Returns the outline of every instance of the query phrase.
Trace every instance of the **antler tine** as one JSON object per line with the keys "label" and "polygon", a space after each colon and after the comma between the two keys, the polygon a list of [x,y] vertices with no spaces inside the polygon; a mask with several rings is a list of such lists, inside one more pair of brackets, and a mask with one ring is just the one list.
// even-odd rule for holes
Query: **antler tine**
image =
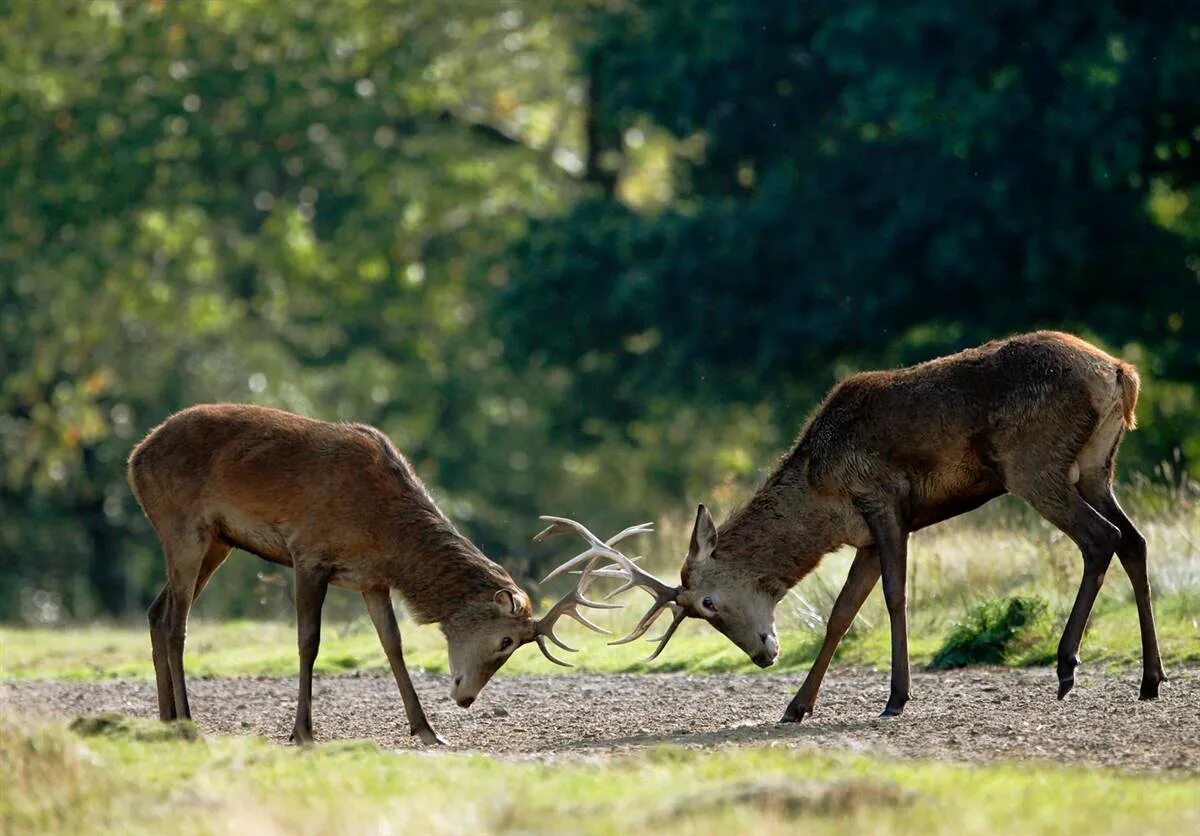
{"label": "antler tine", "polygon": [[564,667],[575,667],[569,662],[565,662],[552,654],[546,644],[546,638],[564,650],[575,652],[574,648],[554,634],[554,624],[565,615],[595,632],[608,634],[607,630],[588,618],[580,610],[580,605],[597,609],[621,609],[622,605],[591,600],[584,594],[592,584],[596,564],[600,559],[599,555],[594,555],[584,568],[574,588],[556,602],[544,616],[539,619],[535,627],[534,639],[543,655],[555,664],[560,664]]}
{"label": "antler tine", "polygon": [[612,646],[630,643],[644,635],[663,613],[667,610],[667,606],[659,606],[656,604],[645,614],[631,632],[619,639],[607,643]]}
{"label": "antler tine", "polygon": [[612,537],[606,543],[609,547],[613,546],[629,537],[644,533],[652,533],[654,524],[652,521],[643,523],[628,527]]}
{"label": "antler tine", "polygon": [[[561,615],[566,615],[599,632],[604,632],[578,612],[577,604],[596,607],[599,603],[587,600],[582,594],[597,577],[625,579],[625,583],[605,597],[611,598],[636,586],[642,587],[655,599],[651,609],[644,615],[630,634],[608,643],[613,646],[630,642],[642,637],[668,607],[674,615],[671,625],[658,640],[659,644],[650,659],[657,658],[688,612],[676,603],[680,589],[670,585],[642,569],[632,560],[613,547],[626,538],[653,530],[652,523],[644,523],[628,527],[604,542],[582,524],[571,519],[546,515],[540,518],[551,523],[534,538],[539,541],[555,534],[575,532],[588,543],[588,548],[551,571],[543,582],[588,560],[576,589],[557,604],[539,623],[539,630],[561,647],[565,647],[552,633],[553,624]],[[613,561],[609,566],[596,567],[600,558]],[[544,642],[538,641],[545,653]],[[566,664],[550,657],[559,664]]]}
{"label": "antler tine", "polygon": [[537,635],[535,640],[539,648],[545,657],[555,664],[566,667],[575,667],[571,664],[561,660],[554,656],[547,648],[544,640],[545,636]]}
{"label": "antler tine", "polygon": [[[610,550],[611,554],[606,553],[602,556],[611,557],[628,579],[627,583],[615,590],[606,597],[610,598],[635,586],[641,586],[657,599],[668,600],[672,601],[677,597],[679,590],[637,566],[634,561],[615,550]],[[603,573],[601,577],[611,577],[615,576],[607,571],[610,567],[605,567],[594,571]]]}
{"label": "antler tine", "polygon": [[653,531],[653,523],[649,522],[628,527],[612,537],[606,542],[601,540],[581,523],[565,518],[550,516],[542,516],[541,520],[549,520],[552,524],[538,533],[533,539],[539,542],[556,534],[576,532],[589,543],[589,548],[555,568],[542,579],[542,584],[548,581],[588,559],[603,556],[616,560],[624,556],[613,548],[617,543],[632,536]]}
{"label": "antler tine", "polygon": [[649,660],[657,657],[686,615],[686,610],[675,603],[680,591],[679,587],[673,587],[637,566],[635,562],[613,549],[611,554],[605,553],[604,557],[611,557],[619,569],[609,567],[593,570],[592,574],[602,577],[622,577],[627,579],[625,583],[605,597],[610,598],[635,587],[641,587],[655,599],[649,611],[645,614],[631,633],[619,639],[609,642],[610,646],[632,642],[644,635],[663,612],[670,608],[675,615],[671,625],[661,638],[659,646]]}
{"label": "antler tine", "polygon": [[569,560],[555,568],[543,578],[541,582],[545,583],[582,562],[599,557],[603,554],[594,547],[578,554]]}
{"label": "antler tine", "polygon": [[658,657],[669,641],[678,627],[686,616],[686,611],[681,607],[675,607],[675,614],[672,622],[662,636],[652,640],[658,642],[658,645],[653,653],[648,657],[646,661],[651,661]]}

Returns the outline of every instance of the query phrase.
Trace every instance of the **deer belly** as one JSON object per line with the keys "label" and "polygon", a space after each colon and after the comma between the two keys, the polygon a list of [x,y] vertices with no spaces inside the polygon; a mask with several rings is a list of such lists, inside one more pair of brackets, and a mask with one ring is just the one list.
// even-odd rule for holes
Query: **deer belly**
{"label": "deer belly", "polygon": [[234,512],[227,512],[218,517],[215,524],[223,539],[234,546],[270,562],[289,567],[293,566],[293,560],[287,545],[285,536],[274,526],[264,521]]}
{"label": "deer belly", "polygon": [[940,480],[931,484],[927,479],[922,487],[926,489],[916,493],[911,504],[910,517],[910,530],[917,530],[978,508],[990,500],[1002,495],[1007,492],[999,479],[983,473],[976,473],[967,478]]}

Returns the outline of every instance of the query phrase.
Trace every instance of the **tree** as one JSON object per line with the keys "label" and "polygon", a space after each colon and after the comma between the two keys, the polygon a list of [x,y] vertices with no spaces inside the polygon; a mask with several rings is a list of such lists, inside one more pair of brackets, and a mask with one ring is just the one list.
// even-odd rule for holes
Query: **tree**
{"label": "tree", "polygon": [[[1200,75],[1200,13],[1191,5],[1033,3],[1022,0],[979,6],[937,3],[816,4],[716,2],[699,14],[693,2],[620,3],[584,47],[584,62],[599,80],[598,123],[619,134],[648,123],[667,129],[677,150],[676,198],[661,211],[640,211],[602,194],[533,226],[508,255],[513,282],[494,306],[516,360],[578,369],[573,393],[582,413],[626,423],[651,397],[680,397],[701,403],[770,401],[794,432],[796,414],[847,368],[914,361],[1012,332],[1046,326],[1079,330],[1142,363],[1149,381],[1138,448],[1143,465],[1182,445],[1192,468],[1200,468],[1195,382],[1200,376],[1200,147],[1200,105],[1192,81]],[[533,327],[542,321],[561,324],[552,334]]]}

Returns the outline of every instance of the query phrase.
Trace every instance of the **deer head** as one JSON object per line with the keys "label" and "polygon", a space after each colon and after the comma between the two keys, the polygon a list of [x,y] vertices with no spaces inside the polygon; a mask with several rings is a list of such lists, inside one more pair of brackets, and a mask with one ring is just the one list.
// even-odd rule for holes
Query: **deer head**
{"label": "deer head", "polygon": [[[596,568],[602,557],[610,556],[590,549],[567,561],[547,575],[544,582],[582,563],[586,563],[574,588],[558,601],[540,618],[534,618],[528,595],[514,586],[497,590],[492,598],[464,608],[441,624],[447,640],[452,681],[451,696],[461,707],[468,707],[491,677],[508,659],[517,648],[527,643],[536,643],[540,651],[553,663],[568,667],[572,665],[554,656],[546,645],[548,641],[569,652],[576,652],[553,633],[554,624],[564,615],[599,633],[609,632],[592,622],[578,610],[579,605],[600,609],[613,609],[622,606],[589,600],[584,594],[597,575]],[[650,530],[649,523],[625,529],[602,546],[609,551],[622,557],[612,546],[629,536]],[[539,541],[555,531],[552,525],[534,538]]]}
{"label": "deer head", "polygon": [[[761,667],[768,667],[778,659],[779,645],[774,619],[775,606],[786,592],[786,586],[770,579],[761,578],[736,562],[719,560],[717,530],[706,507],[702,503],[698,508],[688,552],[681,573],[682,585],[672,586],[641,569],[635,562],[611,548],[601,554],[613,561],[612,565],[591,570],[591,576],[621,578],[627,582],[608,596],[616,595],[637,586],[650,593],[655,602],[630,634],[610,644],[622,644],[641,638],[664,612],[671,611],[673,619],[649,659],[655,659],[662,651],[685,617],[702,618],[727,637]],[[590,541],[598,542],[593,535],[577,523],[562,519],[558,524],[576,531]]]}
{"label": "deer head", "polygon": [[718,551],[718,532],[707,509],[702,503],[698,508],[688,552],[681,573],[682,584],[676,603],[692,617],[703,618],[740,648],[758,665],[765,668],[773,664],[779,656],[779,645],[774,618],[775,607],[786,592],[786,587],[771,578],[764,579],[736,561],[721,560]]}

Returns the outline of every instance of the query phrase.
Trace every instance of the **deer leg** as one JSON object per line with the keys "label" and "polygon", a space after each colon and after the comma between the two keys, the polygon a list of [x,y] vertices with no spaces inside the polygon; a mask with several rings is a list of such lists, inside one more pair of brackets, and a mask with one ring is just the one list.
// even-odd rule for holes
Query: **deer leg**
{"label": "deer leg", "polygon": [[445,741],[433,730],[426,717],[404,662],[401,638],[388,588],[366,589],[362,594],[395,678],[410,726],[410,734],[418,736],[423,743],[445,745]]}
{"label": "deer leg", "polygon": [[1147,573],[1146,542],[1144,537],[1125,513],[1112,493],[1110,482],[1106,474],[1097,479],[1081,478],[1078,488],[1087,502],[1121,533],[1116,553],[1132,585],[1138,613],[1143,656],[1144,671],[1140,691],[1140,700],[1152,700],[1158,697],[1160,684],[1166,681],[1160,655],[1151,600],[1151,591]]}
{"label": "deer leg", "polygon": [[880,564],[878,552],[874,546],[858,549],[848,574],[847,579],[834,605],[828,622],[824,640],[818,654],[803,683],[786,710],[781,722],[799,722],[812,713],[823,678],[839,643],[851,625],[859,610],[880,577]]}
{"label": "deer leg", "polygon": [[167,604],[166,633],[167,661],[172,684],[175,707],[175,719],[191,719],[190,710],[187,696],[183,663],[183,654],[186,637],[187,618],[191,602],[176,588],[169,593]]}
{"label": "deer leg", "polygon": [[148,611],[148,617],[160,720],[167,722],[177,719],[171,673],[168,660],[167,623],[167,613],[169,609],[169,587],[165,585],[152,603]]}
{"label": "deer leg", "polygon": [[165,610],[162,617],[164,624],[161,632],[174,702],[174,719],[190,719],[191,715],[187,696],[183,660],[188,617],[199,575],[206,555],[211,547],[212,539],[210,532],[184,524],[170,541],[163,544],[167,555],[168,577],[166,587]]}
{"label": "deer leg", "polygon": [[906,597],[907,536],[900,526],[894,512],[890,510],[866,519],[872,532],[879,555],[883,589],[889,615],[892,653],[890,695],[881,717],[899,716],[910,698],[910,677],[907,636]]}
{"label": "deer leg", "polygon": [[229,553],[231,547],[214,537],[208,540],[202,557],[197,561],[195,544],[180,538],[172,543],[168,563],[171,577],[150,606],[148,613],[160,720],[169,721],[179,718],[191,719],[185,687],[182,656],[186,635],[187,618],[191,605],[211,575]]}
{"label": "deer leg", "polygon": [[1078,652],[1088,619],[1114,552],[1122,537],[1120,530],[1101,515],[1065,479],[1060,483],[1042,483],[1033,490],[1013,490],[1015,494],[1024,498],[1043,516],[1069,536],[1081,550],[1084,564],[1080,586],[1062,635],[1057,654],[1058,698],[1063,699],[1074,686],[1074,672],[1079,663]]}
{"label": "deer leg", "polygon": [[321,613],[330,577],[327,571],[304,566],[300,561],[294,561],[295,571],[295,601],[297,616],[299,660],[299,692],[296,719],[291,739],[298,744],[308,744],[313,743],[311,705],[313,668],[318,653],[320,641]]}

